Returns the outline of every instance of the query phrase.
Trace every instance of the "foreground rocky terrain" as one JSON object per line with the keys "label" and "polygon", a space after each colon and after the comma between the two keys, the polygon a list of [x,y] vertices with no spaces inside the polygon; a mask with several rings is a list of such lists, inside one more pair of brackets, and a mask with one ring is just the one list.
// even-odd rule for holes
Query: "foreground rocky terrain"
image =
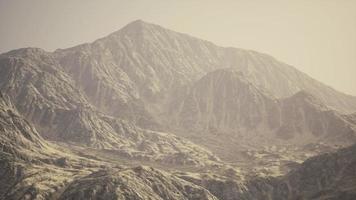
{"label": "foreground rocky terrain", "polygon": [[354,199],[356,190],[355,164],[356,116],[356,98],[337,91],[311,78],[293,67],[278,61],[271,56],[248,50],[220,47],[205,41],[138,20],[131,23],[118,31],[91,43],[49,52],[36,48],[17,49],[0,55],[0,176],[0,199],[204,199]]}
{"label": "foreground rocky terrain", "polygon": [[35,128],[30,125],[12,106],[10,102],[1,95],[0,102],[0,119],[1,135],[0,170],[1,174],[0,187],[0,199],[133,199],[207,199],[217,199],[203,188],[178,178],[170,174],[148,167],[141,167],[129,168],[124,165],[119,166],[99,159],[84,157],[45,141],[38,134]]}

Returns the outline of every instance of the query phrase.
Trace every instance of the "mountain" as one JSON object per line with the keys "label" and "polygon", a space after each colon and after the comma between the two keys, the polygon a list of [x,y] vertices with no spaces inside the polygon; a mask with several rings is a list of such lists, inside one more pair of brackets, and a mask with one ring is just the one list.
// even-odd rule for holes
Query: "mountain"
{"label": "mountain", "polygon": [[65,142],[97,148],[111,149],[126,157],[132,158],[132,157],[159,161],[162,162],[166,161],[189,164],[205,165],[209,160],[214,162],[218,160],[208,151],[190,142],[168,133],[153,131],[139,128],[133,123],[113,117],[98,111],[96,107],[91,104],[82,88],[78,87],[73,79],[61,69],[60,65],[52,54],[39,49],[28,48],[26,49],[15,50],[0,56],[0,90],[5,92],[9,97],[21,114],[23,114],[30,122],[34,124],[44,138],[54,141]]}
{"label": "mountain", "polygon": [[[111,34],[92,43],[85,44],[67,49],[61,49],[54,52],[62,67],[73,76],[75,81],[84,89],[91,101],[103,111],[130,118],[147,125],[155,122],[145,120],[147,116],[145,110],[149,113],[162,109],[159,104],[165,103],[165,99],[170,98],[172,90],[176,89],[200,78],[208,72],[222,68],[234,68],[240,71],[255,85],[266,90],[273,95],[280,98],[290,96],[302,90],[315,95],[321,102],[334,109],[347,113],[356,111],[356,97],[343,94],[311,78],[293,67],[278,61],[270,56],[252,51],[234,48],[225,48],[217,46],[209,42],[169,30],[159,26],[138,20]],[[142,117],[134,116],[137,109],[146,114]],[[116,105],[111,107],[107,105]]]}
{"label": "mountain", "polygon": [[[139,20],[129,24],[122,29],[92,43],[82,45],[49,53],[39,49],[20,49],[1,55],[0,60],[2,74],[0,88],[11,96],[19,111],[25,114],[48,139],[78,142],[97,147],[114,148],[119,143],[116,138],[120,131],[113,128],[109,118],[119,118],[129,121],[134,125],[124,125],[124,121],[119,122],[126,127],[136,125],[142,128],[163,132],[174,131],[167,122],[173,121],[175,128],[193,132],[219,129],[219,131],[244,133],[248,136],[255,134],[257,129],[265,135],[274,134],[281,138],[298,137],[298,133],[311,132],[310,136],[331,134],[336,129],[343,128],[342,132],[352,137],[353,127],[338,114],[327,114],[326,108],[353,111],[352,105],[354,98],[335,91],[291,67],[277,61],[270,56],[247,50],[219,47],[211,43],[183,34],[168,30],[157,25],[150,24]],[[312,94],[320,109],[312,113],[306,110],[309,102],[305,100],[304,105],[287,102],[297,100],[300,93]],[[314,119],[321,114],[337,118],[337,122],[333,122],[329,129],[326,125],[329,117],[321,117],[322,121]],[[235,72],[228,71],[237,71],[240,80],[234,77]],[[302,116],[296,115],[299,110],[303,112]],[[193,102],[196,94],[199,102]],[[203,87],[210,84],[211,88]],[[219,87],[226,87],[224,91]],[[196,113],[197,109],[204,109]],[[306,120],[313,118],[312,122]]]}
{"label": "mountain", "polygon": [[[300,137],[330,134],[335,127],[345,126],[343,133],[352,137],[352,129],[350,123],[345,122],[339,115],[353,112],[356,107],[356,98],[339,92],[311,78],[293,67],[278,61],[270,56],[253,51],[234,48],[226,48],[217,46],[212,43],[166,29],[160,26],[138,20],[107,36],[90,43],[84,44],[67,49],[56,50],[53,54],[58,61],[63,72],[71,76],[77,87],[81,89],[89,102],[103,113],[128,120],[141,127],[154,130],[174,132],[182,132],[189,137],[194,136],[197,131],[208,130],[213,132],[218,127],[219,131],[230,132],[239,132],[244,138],[255,134],[257,129],[265,135],[277,135],[280,139],[293,138],[301,133],[309,132]],[[227,114],[227,116],[213,116],[215,119],[200,119],[191,123],[190,119],[198,115],[197,107],[190,107],[189,103],[194,103],[193,96],[187,96],[188,91],[199,90],[199,95],[204,92],[205,87],[197,86],[206,84],[211,76],[227,69],[238,72],[241,79],[254,89],[249,97],[241,93],[239,88],[235,88],[243,104],[238,103],[233,95],[221,99],[232,98],[230,102],[223,108],[219,108],[218,98],[221,93],[213,94],[206,96],[207,100],[199,100],[210,102],[214,97],[216,103],[214,108],[218,115]],[[314,113],[305,112],[307,102],[294,109],[300,109],[308,115],[306,119],[289,112],[288,99],[298,99],[298,93],[312,94],[318,105],[313,105],[316,109]],[[329,128],[323,127],[328,121],[327,117],[322,117],[322,122],[313,119],[313,123],[305,120],[320,114],[340,119]],[[230,82],[218,83],[211,81],[212,87],[219,87],[218,84],[235,84]],[[199,114],[205,118],[212,116],[203,112]],[[196,122],[198,127],[191,127],[187,129],[186,125],[192,126]],[[230,118],[224,121],[218,117]],[[333,114],[333,110],[341,114]],[[229,79],[228,71],[225,78]],[[177,110],[181,106],[183,110]],[[348,136],[344,140],[349,141]],[[218,123],[228,123],[223,125]]]}
{"label": "mountain", "polygon": [[[220,156],[230,160],[237,156],[236,152],[245,149],[261,148],[265,146],[278,145],[287,146],[293,144],[304,145],[310,143],[323,143],[343,145],[352,145],[356,140],[356,127],[354,122],[350,120],[350,115],[346,116],[332,110],[322,103],[319,99],[305,91],[301,91],[287,98],[277,98],[268,93],[264,88],[260,88],[252,82],[238,69],[220,69],[210,72],[197,81],[186,87],[174,100],[168,110],[164,119],[168,119],[165,123],[174,127],[173,129],[195,142],[208,147]],[[231,156],[226,153],[232,151]]]}
{"label": "mountain", "polygon": [[354,198],[354,182],[353,160],[354,146],[334,152],[337,148],[354,144],[356,127],[356,98],[337,91],[311,78],[293,67],[278,61],[271,56],[248,50],[220,47],[215,44],[138,20],[107,36],[93,42],[51,52],[36,48],[17,49],[0,55],[0,175],[5,178],[0,180],[0,199],[215,199],[271,199]]}
{"label": "mountain", "polygon": [[209,73],[193,84],[193,86],[187,89],[186,96],[173,102],[168,115],[176,115],[173,120],[177,127],[182,127],[194,131],[207,131],[212,130],[224,132],[247,132],[253,128],[257,128],[257,125],[261,123],[270,124],[269,120],[273,120],[272,116],[270,116],[272,111],[277,110],[277,101],[272,97],[270,97],[247,80],[242,73],[233,69],[220,69]]}

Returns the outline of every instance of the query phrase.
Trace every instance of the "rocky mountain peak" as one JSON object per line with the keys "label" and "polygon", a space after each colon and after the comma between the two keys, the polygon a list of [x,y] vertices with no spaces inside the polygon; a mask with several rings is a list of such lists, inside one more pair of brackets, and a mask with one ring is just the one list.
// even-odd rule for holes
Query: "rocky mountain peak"
{"label": "rocky mountain peak", "polygon": [[129,29],[134,30],[140,30],[145,28],[154,27],[161,27],[158,25],[152,24],[148,22],[144,21],[140,19],[138,19],[124,26],[121,30]]}
{"label": "rocky mountain peak", "polygon": [[132,22],[126,25],[122,28],[117,31],[114,32],[108,36],[103,38],[104,39],[115,39],[122,37],[127,38],[131,38],[135,40],[139,39],[143,39],[144,36],[146,40],[147,39],[151,37],[152,40],[154,38],[154,34],[156,33],[168,31],[168,30],[158,25],[150,23],[144,21],[139,19]]}

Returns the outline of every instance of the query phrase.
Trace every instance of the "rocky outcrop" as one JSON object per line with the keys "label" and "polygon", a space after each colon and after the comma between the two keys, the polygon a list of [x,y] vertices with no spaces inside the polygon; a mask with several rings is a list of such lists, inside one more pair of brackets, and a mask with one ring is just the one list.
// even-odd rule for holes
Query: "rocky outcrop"
{"label": "rocky outcrop", "polygon": [[268,198],[273,199],[288,199],[292,200],[297,199],[341,199],[350,200],[356,198],[356,189],[355,184],[356,178],[354,169],[356,164],[354,156],[356,147],[354,144],[354,146],[340,150],[334,153],[330,153],[314,157],[306,161],[299,167],[285,176],[271,181],[252,181],[248,187],[252,190],[249,196],[253,196],[253,193],[261,195],[260,198],[254,198],[257,199],[264,199]]}
{"label": "rocky outcrop", "polygon": [[10,199],[11,194],[19,188],[25,193],[18,193],[17,196],[23,198],[28,186],[20,186],[20,183],[29,175],[26,163],[38,162],[45,159],[52,160],[48,155],[51,149],[46,141],[45,142],[42,138],[31,124],[19,114],[7,97],[0,92],[0,178],[0,199]]}
{"label": "rocky outcrop", "polygon": [[16,110],[6,96],[4,96],[0,91],[0,144],[1,154],[6,157],[6,155],[11,155],[20,159],[27,159],[26,155],[33,153],[40,153],[41,150],[46,148],[46,143],[30,123],[18,114]]}
{"label": "rocky outcrop", "polygon": [[174,200],[178,199],[185,200],[216,200],[218,199],[205,189],[161,171],[146,167],[138,167],[134,168],[126,169],[115,171],[99,171],[77,180],[71,183],[61,195],[58,199],[63,200],[67,200],[74,199],[78,200],[85,199],[106,199],[110,200],[123,199],[133,199],[142,200],[146,199],[169,200]]}
{"label": "rocky outcrop", "polygon": [[240,181],[229,176],[199,175],[193,175],[185,173],[178,175],[180,178],[201,186],[207,189],[215,196],[220,199],[229,200],[233,200],[237,199],[248,200],[252,199],[259,200],[269,199],[274,200],[297,200],[301,199],[305,200],[340,199],[350,200],[356,198],[356,189],[355,156],[356,145],[333,152],[313,157],[304,162],[294,170],[284,176],[276,177],[253,177],[244,181]]}

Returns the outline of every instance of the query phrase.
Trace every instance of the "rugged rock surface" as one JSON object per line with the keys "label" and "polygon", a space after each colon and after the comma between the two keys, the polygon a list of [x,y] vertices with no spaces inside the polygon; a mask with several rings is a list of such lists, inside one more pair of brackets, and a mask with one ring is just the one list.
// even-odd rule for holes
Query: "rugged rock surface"
{"label": "rugged rock surface", "polygon": [[356,195],[356,185],[355,156],[356,145],[333,152],[313,157],[304,162],[294,170],[284,176],[278,177],[257,177],[248,179],[245,181],[240,181],[232,176],[196,175],[181,173],[178,176],[183,179],[201,186],[207,189],[219,199],[230,200],[240,199],[245,200],[255,199],[257,200],[261,199],[282,200],[295,200],[300,199],[307,200],[342,199],[348,200],[355,199]]}
{"label": "rugged rock surface", "polygon": [[[9,100],[0,93],[0,142],[1,146],[0,159],[0,199],[87,199],[145,199],[149,198],[154,199],[217,199],[203,188],[178,178],[170,174],[146,167],[129,168],[125,169],[115,166],[109,162],[102,166],[105,162],[98,160],[91,160],[61,149],[52,144],[44,141],[33,126],[18,113]],[[115,168],[115,170],[104,169],[107,167]],[[199,149],[194,149],[193,153],[197,153]],[[90,171],[96,171],[90,175]],[[185,157],[181,159],[185,162]]]}
{"label": "rugged rock surface", "polygon": [[38,134],[28,122],[20,117],[14,109],[10,102],[5,98],[1,92],[0,95],[0,165],[0,198],[2,198],[13,186],[23,176],[24,170],[23,166],[17,165],[14,162],[15,159],[26,160],[31,159],[28,155],[38,155],[40,150],[45,147],[45,143]]}
{"label": "rugged rock surface", "polygon": [[247,199],[255,197],[257,193],[260,197],[254,199],[264,199],[268,198],[273,199],[346,199],[344,200],[353,199],[356,197],[355,183],[356,179],[355,168],[355,152],[356,146],[354,146],[340,150],[334,153],[330,153],[314,157],[307,160],[299,167],[282,178],[266,181],[258,180],[252,181],[248,187],[253,191],[252,193],[247,195]]}
{"label": "rugged rock surface", "polygon": [[[39,49],[28,48],[9,52],[0,56],[1,73],[0,88],[9,97],[19,111],[31,122],[35,125],[43,137],[51,140],[72,143],[91,147],[118,150],[118,153],[131,158],[147,159],[161,161],[177,162],[177,164],[191,164],[203,165],[210,161],[214,162],[218,160],[208,151],[183,139],[181,139],[171,134],[138,128],[134,123],[116,118],[98,111],[96,107],[91,104],[90,99],[82,89],[81,87],[77,87],[76,82],[62,70],[59,64],[52,54]],[[111,94],[118,94],[114,92],[108,92]]]}
{"label": "rugged rock surface", "polygon": [[31,153],[40,153],[42,148],[46,148],[46,143],[28,121],[24,119],[18,114],[16,110],[8,99],[0,92],[0,132],[1,130],[0,139],[0,145],[1,153],[5,155],[6,154],[12,155],[21,159],[26,159],[26,154]]}
{"label": "rugged rock surface", "polygon": [[18,113],[9,100],[9,98],[0,93],[0,174],[0,199],[30,199],[36,196],[36,190],[31,185],[36,182],[27,183],[27,179],[37,176],[38,172],[34,173],[32,166],[38,164],[44,165],[47,163],[53,163],[58,156],[59,156],[58,151],[54,150],[52,146],[43,140],[34,127]]}
{"label": "rugged rock surface", "polygon": [[110,200],[123,199],[133,199],[142,200],[146,199],[169,200],[213,200],[218,199],[205,189],[166,173],[147,167],[135,167],[137,168],[124,169],[116,171],[99,171],[77,180],[73,182],[64,190],[59,199],[61,200],[104,199]]}

